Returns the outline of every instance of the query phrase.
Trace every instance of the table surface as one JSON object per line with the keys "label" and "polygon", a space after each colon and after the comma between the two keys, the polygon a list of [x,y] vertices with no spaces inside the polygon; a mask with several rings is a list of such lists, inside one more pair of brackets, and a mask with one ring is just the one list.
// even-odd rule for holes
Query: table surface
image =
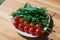
{"label": "table surface", "polygon": [[[0,40],[50,40],[53,39],[53,40],[60,40],[60,14],[59,13],[60,13],[60,0],[6,0],[0,5]],[[46,7],[48,11],[48,12],[50,15],[53,16],[52,18],[53,19],[53,24],[54,24],[53,29],[57,33],[54,33],[52,34],[50,33],[47,37],[44,36],[40,38],[39,36],[38,38],[27,38],[20,35],[12,27],[9,16],[14,11],[23,6],[25,3],[31,4],[31,5],[38,6],[38,7]],[[54,14],[55,14],[55,15]],[[54,15],[54,16],[53,15]],[[50,26],[51,26],[51,25]]]}

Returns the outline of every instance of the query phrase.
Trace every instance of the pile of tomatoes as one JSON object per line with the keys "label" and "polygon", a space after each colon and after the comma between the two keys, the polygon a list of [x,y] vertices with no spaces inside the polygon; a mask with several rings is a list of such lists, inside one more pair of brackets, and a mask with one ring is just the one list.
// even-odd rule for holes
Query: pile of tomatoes
{"label": "pile of tomatoes", "polygon": [[[13,25],[18,29],[26,32],[32,34],[39,36],[41,33],[41,26],[43,25],[40,24],[35,24],[31,23],[26,20],[25,20],[21,17],[15,16],[14,19]],[[40,27],[38,26],[40,25]]]}

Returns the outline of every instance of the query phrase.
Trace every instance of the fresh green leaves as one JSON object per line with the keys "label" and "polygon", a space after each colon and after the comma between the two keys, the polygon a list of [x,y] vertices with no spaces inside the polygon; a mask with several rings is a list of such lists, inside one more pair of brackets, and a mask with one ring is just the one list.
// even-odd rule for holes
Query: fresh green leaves
{"label": "fresh green leaves", "polygon": [[30,16],[24,15],[23,18],[24,19],[30,22],[32,21],[32,16],[28,15]]}
{"label": "fresh green leaves", "polygon": [[39,23],[39,22],[38,18],[34,18],[33,16],[32,21],[34,23]]}
{"label": "fresh green leaves", "polygon": [[47,17],[47,13],[45,12],[47,12],[46,8],[42,7],[39,8],[31,6],[32,5],[25,4],[25,5],[17,10],[15,11],[17,12],[14,12],[11,14],[13,17],[18,16],[20,17],[21,16],[26,20],[30,22],[37,23],[42,23],[43,25],[47,25],[47,19],[48,21]]}

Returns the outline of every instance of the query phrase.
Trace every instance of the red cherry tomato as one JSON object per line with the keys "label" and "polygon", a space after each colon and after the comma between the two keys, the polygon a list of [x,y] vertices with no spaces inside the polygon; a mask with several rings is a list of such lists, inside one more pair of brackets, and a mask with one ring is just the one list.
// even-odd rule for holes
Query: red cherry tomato
{"label": "red cherry tomato", "polygon": [[22,30],[23,28],[23,24],[20,23],[18,26],[19,27],[17,28]]}
{"label": "red cherry tomato", "polygon": [[41,28],[36,28],[35,33],[38,37],[41,33]]}
{"label": "red cherry tomato", "polygon": [[34,27],[34,24],[30,23],[30,27]]}
{"label": "red cherry tomato", "polygon": [[39,27],[39,24],[36,24],[36,27]]}
{"label": "red cherry tomato", "polygon": [[30,23],[28,21],[24,21],[24,25],[28,25]]}
{"label": "red cherry tomato", "polygon": [[28,32],[29,28],[28,26],[24,26],[24,31],[27,32]]}
{"label": "red cherry tomato", "polygon": [[34,25],[30,25],[30,29],[32,27],[36,27]]}
{"label": "red cherry tomato", "polygon": [[29,29],[29,33],[34,34],[35,32],[35,31],[34,27],[30,27]]}
{"label": "red cherry tomato", "polygon": [[18,27],[18,22],[14,21],[16,22],[13,22],[13,25],[16,27]]}
{"label": "red cherry tomato", "polygon": [[23,22],[23,18],[20,18],[19,21],[21,24]]}
{"label": "red cherry tomato", "polygon": [[18,22],[19,18],[20,17],[16,16],[15,15],[14,20]]}

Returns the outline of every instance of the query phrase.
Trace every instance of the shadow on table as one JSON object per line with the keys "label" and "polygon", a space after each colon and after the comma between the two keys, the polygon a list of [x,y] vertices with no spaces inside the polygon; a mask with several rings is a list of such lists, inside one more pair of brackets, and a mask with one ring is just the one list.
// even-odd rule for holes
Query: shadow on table
{"label": "shadow on table", "polygon": [[[23,37],[28,40],[50,40],[48,39],[52,40],[54,39],[48,38],[48,35],[53,31],[51,30],[47,30],[49,33],[46,32],[44,33],[40,36],[35,38],[31,38],[20,35]],[[50,23],[49,28],[52,29],[53,27],[53,22],[52,17]]]}

